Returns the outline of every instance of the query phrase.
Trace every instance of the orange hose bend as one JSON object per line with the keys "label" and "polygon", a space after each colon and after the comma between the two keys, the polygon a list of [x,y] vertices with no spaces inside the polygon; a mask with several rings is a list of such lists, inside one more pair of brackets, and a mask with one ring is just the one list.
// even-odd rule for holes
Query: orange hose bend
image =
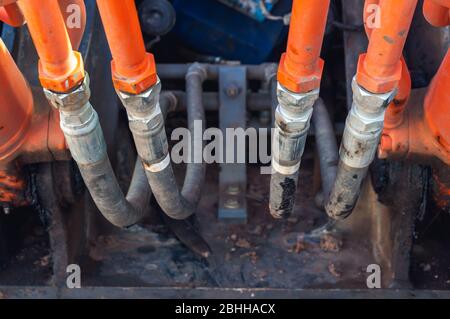
{"label": "orange hose bend", "polygon": [[330,0],[323,0],[319,1],[313,0],[294,0],[293,5],[286,53],[282,56],[278,72],[278,81],[285,87],[293,92],[299,93],[306,92],[319,88],[321,79],[324,62],[320,58],[320,53],[323,41],[329,8]]}
{"label": "orange hose bend", "polygon": [[116,89],[129,93],[136,94],[140,93],[146,90],[157,82],[156,68],[153,55],[146,52],[135,4],[134,0],[98,0],[97,3],[107,38],[113,59],[112,64],[113,81]]}

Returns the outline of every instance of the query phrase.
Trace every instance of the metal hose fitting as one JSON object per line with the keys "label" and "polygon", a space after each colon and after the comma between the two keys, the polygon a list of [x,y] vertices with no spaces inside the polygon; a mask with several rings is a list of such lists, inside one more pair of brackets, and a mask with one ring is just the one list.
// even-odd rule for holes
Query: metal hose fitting
{"label": "metal hose fitting", "polygon": [[277,219],[289,217],[292,212],[295,202],[295,196],[300,165],[313,112],[313,106],[319,95],[319,89],[314,90],[306,93],[295,93],[288,90],[278,82],[277,93],[279,104],[275,112],[275,128],[272,146],[272,172],[270,188],[270,211],[272,216]]}
{"label": "metal hose fitting", "polygon": [[125,197],[120,188],[108,158],[106,145],[97,114],[90,103],[89,78],[87,74],[81,85],[68,93],[56,93],[44,88],[44,93],[51,104],[60,111],[60,125],[73,158],[77,163],[84,181],[97,207],[106,219],[118,227],[126,227],[137,223],[145,214],[149,204],[151,194],[149,189],[144,189],[142,196],[138,198],[134,195],[135,183],[130,187],[131,193]]}
{"label": "metal hose fitting", "polygon": [[387,107],[392,101],[396,94],[396,89],[386,93],[380,94],[371,93],[359,85],[354,77],[352,82],[353,102],[350,112],[347,118],[340,150],[340,160],[336,180],[333,186],[330,197],[326,205],[327,214],[332,218],[337,219],[343,219],[349,216],[354,208],[358,198],[362,183],[367,174],[368,169],[375,157],[383,129],[385,112]]}
{"label": "metal hose fitting", "polygon": [[160,108],[159,101],[161,86],[159,78],[157,83],[144,92],[137,94],[130,94],[117,90],[117,93],[127,112],[129,122],[129,126],[133,136],[138,154],[143,163],[149,184],[158,203],[166,214],[173,219],[185,219],[194,213],[194,207],[187,202],[182,195],[177,185],[174,173],[172,168],[167,139],[164,124],[164,118]]}

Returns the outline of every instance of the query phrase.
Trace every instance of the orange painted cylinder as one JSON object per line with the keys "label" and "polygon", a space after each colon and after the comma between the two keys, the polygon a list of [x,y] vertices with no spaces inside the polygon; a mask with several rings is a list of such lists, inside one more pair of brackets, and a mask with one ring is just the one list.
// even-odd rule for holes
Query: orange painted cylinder
{"label": "orange painted cylinder", "polygon": [[20,0],[19,5],[26,19],[29,30],[38,53],[43,71],[49,76],[57,78],[65,76],[70,73],[76,68],[77,60],[72,50],[71,44],[59,6],[57,1],[53,0]]}
{"label": "orange painted cylinder", "polygon": [[424,108],[425,118],[429,127],[433,134],[435,140],[445,148],[448,153],[448,157],[450,157],[450,51],[448,51],[440,67],[429,88],[424,104]]}
{"label": "orange painted cylinder", "polygon": [[295,0],[293,6],[286,54],[285,65],[288,70],[302,76],[307,76],[313,74],[317,67],[318,62],[323,41],[329,5],[329,1],[303,0]]}
{"label": "orange painted cylinder", "polygon": [[4,160],[9,160],[25,141],[26,135],[30,126],[33,109],[33,99],[31,91],[25,79],[18,68],[2,40],[0,38],[0,132],[0,162]]}
{"label": "orange painted cylinder", "polygon": [[374,93],[385,93],[395,88],[401,75],[401,57],[417,3],[417,0],[398,0],[394,1],[388,0],[379,0],[380,25],[375,25],[370,32],[370,39],[367,53],[363,58],[361,65],[358,69],[357,80],[359,84]]}
{"label": "orange painted cylinder", "polygon": [[14,27],[18,27],[24,24],[24,18],[21,11],[16,3],[12,3],[10,4],[3,6],[5,7],[0,7],[0,21],[1,21]]}
{"label": "orange painted cylinder", "polygon": [[279,74],[279,82],[287,88],[295,92],[302,91],[302,87],[296,87],[296,82],[309,81],[304,79],[318,74],[319,78],[311,85],[307,85],[306,90],[311,90],[319,87],[322,68],[320,57],[327,19],[330,2],[330,0],[294,0],[293,5],[286,53],[284,55],[282,59]]}
{"label": "orange painted cylinder", "polygon": [[449,8],[441,5],[437,3],[433,0],[425,0],[423,6],[423,12],[424,16],[429,23],[434,26],[438,27],[442,27],[446,26],[450,24],[450,12]]}
{"label": "orange painted cylinder", "polygon": [[125,78],[132,78],[140,75],[148,66],[148,61],[140,25],[134,0],[98,0],[97,3],[115,66],[116,72]]}

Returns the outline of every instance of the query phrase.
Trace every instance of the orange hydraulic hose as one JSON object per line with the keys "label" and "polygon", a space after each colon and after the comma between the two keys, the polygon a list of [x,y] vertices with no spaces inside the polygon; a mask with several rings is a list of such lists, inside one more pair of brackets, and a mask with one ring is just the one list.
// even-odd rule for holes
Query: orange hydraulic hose
{"label": "orange hydraulic hose", "polygon": [[[68,34],[71,41],[72,47],[74,50],[78,50],[80,44],[83,36],[86,24],[86,9],[85,5],[84,0],[58,0],[60,9],[66,24]],[[74,22],[79,22],[79,26],[75,25],[72,25],[73,19],[78,20]],[[79,14],[79,17],[73,16]]]}
{"label": "orange hydraulic hose", "polygon": [[0,131],[0,161],[4,160],[13,154],[25,141],[26,134],[30,125],[33,109],[33,100],[31,91],[25,79],[21,73],[7,49],[2,40],[0,38]]}
{"label": "orange hydraulic hose", "polygon": [[[401,61],[402,65],[402,69],[401,78],[398,84],[398,91],[395,98],[388,107],[386,111],[385,120],[385,129],[394,127],[400,124],[403,120],[403,112],[406,105],[409,99],[411,91],[411,78],[409,70],[405,60],[402,56]],[[370,39],[373,28],[369,27],[368,19],[371,14],[374,14],[369,9],[369,5],[379,5],[380,0],[366,0],[364,6],[364,24],[366,33],[369,39]]]}
{"label": "orange hydraulic hose", "polygon": [[32,38],[40,59],[39,64],[39,72],[41,83],[44,87],[59,92],[65,92],[71,89],[80,83],[84,77],[84,69],[80,55],[73,51],[61,12],[57,1],[53,0],[19,0],[18,3],[25,17]]}
{"label": "orange hydraulic hose", "polygon": [[287,47],[287,51],[282,57],[278,74],[278,79],[281,84],[288,89],[294,92],[306,92],[320,87],[321,74],[323,67],[323,62],[320,58],[320,53],[323,41],[328,13],[330,0],[294,0],[293,3],[291,20]]}
{"label": "orange hydraulic hose", "polygon": [[385,93],[392,90],[397,86],[401,76],[401,57],[417,3],[417,0],[379,0],[381,18],[380,18],[381,24],[370,31],[370,40],[367,54],[362,56],[358,67],[357,78],[357,83],[372,93]]}
{"label": "orange hydraulic hose", "polygon": [[18,27],[24,24],[25,21],[23,16],[17,4],[16,3],[12,3],[10,4],[3,6],[5,7],[0,7],[0,21],[2,21],[14,27]]}
{"label": "orange hydraulic hose", "polygon": [[445,6],[440,4],[434,0],[425,0],[423,6],[423,12],[425,17],[428,22],[434,26],[439,27],[444,27],[450,24],[450,1],[448,4],[449,6]]}
{"label": "orange hydraulic hose", "polygon": [[147,89],[156,83],[156,69],[153,56],[146,52],[135,4],[134,0],[98,0],[97,3],[105,31],[113,58],[112,66],[113,70],[113,78],[116,88],[131,93],[139,93]]}

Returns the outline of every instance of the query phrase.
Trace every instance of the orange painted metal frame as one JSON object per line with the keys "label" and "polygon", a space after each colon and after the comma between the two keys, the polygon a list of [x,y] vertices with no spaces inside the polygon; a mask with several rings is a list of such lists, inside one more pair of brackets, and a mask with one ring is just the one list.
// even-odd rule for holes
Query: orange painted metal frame
{"label": "orange painted metal frame", "polygon": [[[70,157],[63,134],[59,125],[59,112],[50,106],[40,90],[33,93],[1,39],[0,42],[0,106],[2,115],[0,119],[0,203],[15,206],[28,205],[26,193],[27,181],[22,172],[22,165],[30,163],[69,159]],[[83,0],[38,1],[28,0],[19,6],[15,3],[0,3],[8,6],[1,8],[9,14],[5,22],[15,25],[21,25],[21,9],[27,18],[28,25],[40,57],[40,79],[43,86],[51,90],[64,92],[69,90],[79,83],[84,78],[84,67],[82,73],[79,69],[83,65],[80,54],[72,51],[71,41],[77,48],[84,30],[86,15]],[[69,37],[66,30],[64,21],[70,13],[65,10],[69,4],[77,4],[81,10],[80,28],[72,32]],[[12,18],[17,18],[15,23]]]}
{"label": "orange painted metal frame", "polygon": [[282,56],[279,67],[278,74],[278,79],[279,83],[292,92],[303,93],[311,91],[320,87],[321,80],[324,62],[320,57],[320,53],[323,41],[329,8],[330,0],[294,0],[292,10],[291,20],[288,39],[287,50]]}
{"label": "orange painted metal frame", "polygon": [[114,86],[117,90],[133,94],[139,94],[154,85],[157,81],[156,67],[153,55],[146,52],[135,4],[134,0],[98,0],[97,3],[107,38],[113,59],[112,64],[112,74]]}
{"label": "orange painted metal frame", "polygon": [[69,158],[64,137],[59,125],[59,113],[49,106],[42,94],[40,95],[42,100],[38,101],[33,97],[33,93],[4,44],[0,38],[0,106],[1,110],[0,125],[0,202],[15,206],[27,205],[26,197],[23,193],[28,183],[21,174],[21,165],[28,163],[50,161]]}
{"label": "orange painted metal frame", "polygon": [[[391,113],[385,114],[387,119],[379,149],[379,157],[384,158],[405,158],[430,160],[437,159],[446,165],[450,165],[450,52],[447,53],[440,68],[429,87],[423,103],[411,103],[408,107],[406,118],[401,122],[396,122]],[[450,0],[433,0],[424,2],[424,11],[430,10],[426,6],[427,2],[443,5],[450,7]],[[391,121],[394,125],[389,125]]]}

